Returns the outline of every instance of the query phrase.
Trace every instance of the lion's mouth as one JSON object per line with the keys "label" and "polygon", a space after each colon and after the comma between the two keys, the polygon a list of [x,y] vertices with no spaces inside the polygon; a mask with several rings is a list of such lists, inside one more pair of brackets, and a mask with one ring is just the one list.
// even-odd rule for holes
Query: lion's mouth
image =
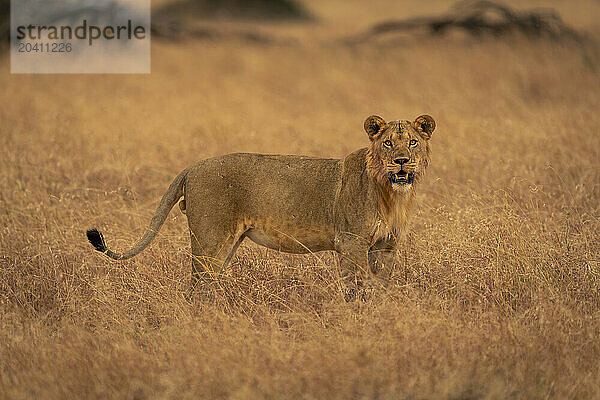
{"label": "lion's mouth", "polygon": [[414,180],[414,173],[409,173],[405,171],[402,170],[396,173],[391,172],[389,173],[390,181],[393,184],[412,184]]}

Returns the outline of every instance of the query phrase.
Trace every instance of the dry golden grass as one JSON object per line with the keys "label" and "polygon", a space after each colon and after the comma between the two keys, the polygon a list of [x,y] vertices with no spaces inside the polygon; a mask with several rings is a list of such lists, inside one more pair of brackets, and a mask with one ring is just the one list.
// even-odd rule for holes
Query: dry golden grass
{"label": "dry golden grass", "polygon": [[[272,32],[307,37],[294,45],[255,45],[233,41],[212,42],[154,43],[152,73],[148,76],[76,76],[10,75],[6,58],[0,68],[0,288],[0,398],[227,398],[384,399],[407,398],[600,398],[600,135],[600,61],[594,52],[572,45],[514,39],[507,41],[432,41],[350,49],[321,39],[346,31],[358,13],[358,2],[336,3],[341,17],[334,22],[333,4],[308,3],[325,17],[319,25],[266,27]],[[432,161],[402,251],[402,263],[367,303],[347,304],[338,295],[335,278],[336,261],[330,253],[294,257],[245,243],[221,278],[221,287],[214,303],[188,302],[184,296],[191,274],[185,217],[174,209],[153,245],[131,261],[116,263],[99,256],[85,240],[84,230],[95,225],[103,230],[111,248],[125,249],[142,234],[161,195],[179,170],[201,158],[236,151],[341,156],[368,143],[361,124],[371,112],[390,118],[411,118],[430,112],[439,124],[432,140]],[[598,3],[568,3],[598,21]],[[377,1],[372,13],[383,18],[383,1]],[[586,20],[570,20],[579,27],[586,27]]]}

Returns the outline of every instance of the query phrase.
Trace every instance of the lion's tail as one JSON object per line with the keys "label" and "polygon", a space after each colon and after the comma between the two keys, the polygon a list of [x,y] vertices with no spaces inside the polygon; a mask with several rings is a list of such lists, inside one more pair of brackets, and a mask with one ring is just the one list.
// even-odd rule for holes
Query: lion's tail
{"label": "lion's tail", "polygon": [[130,249],[123,253],[117,253],[107,248],[103,235],[96,229],[91,229],[86,232],[88,240],[94,247],[98,251],[105,254],[109,257],[116,260],[124,260],[132,257],[136,255],[146,248],[154,239],[170,211],[175,204],[184,194],[183,190],[186,176],[188,171],[186,169],[179,174],[174,180],[167,191],[162,198],[152,219],[148,228],[142,238]]}

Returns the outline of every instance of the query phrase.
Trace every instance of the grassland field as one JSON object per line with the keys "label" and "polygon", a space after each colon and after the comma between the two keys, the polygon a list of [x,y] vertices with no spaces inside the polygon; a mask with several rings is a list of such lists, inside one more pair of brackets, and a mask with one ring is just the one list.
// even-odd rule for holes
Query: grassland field
{"label": "grassland field", "polygon": [[[11,75],[8,54],[0,60],[0,399],[591,399],[600,397],[600,59],[598,50],[600,2],[590,1],[507,2],[517,7],[553,6],[569,24],[593,38],[589,45],[512,36],[508,38],[437,38],[345,46],[336,40],[392,16],[412,16],[445,11],[449,1],[304,2],[319,19],[314,23],[270,22],[242,25],[287,41],[254,44],[239,39],[170,41],[155,39],[152,45],[152,73],[148,75]],[[412,119],[425,112],[435,117],[438,127],[432,138],[432,159],[400,251],[400,264],[383,274],[370,301],[347,303],[339,295],[334,254],[289,255],[244,242],[230,267],[223,271],[213,302],[185,299],[190,277],[189,236],[185,216],[174,208],[154,243],[136,258],[116,264],[96,253],[85,239],[85,230],[95,226],[104,231],[110,248],[126,249],[143,233],[162,195],[177,172],[200,159],[236,151],[341,157],[369,143],[361,125],[367,115],[378,114],[387,119]]]}

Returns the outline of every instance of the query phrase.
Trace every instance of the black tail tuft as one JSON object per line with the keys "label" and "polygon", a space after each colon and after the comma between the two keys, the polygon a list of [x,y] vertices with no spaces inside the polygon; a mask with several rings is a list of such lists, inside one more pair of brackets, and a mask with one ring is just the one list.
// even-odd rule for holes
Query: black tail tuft
{"label": "black tail tuft", "polygon": [[104,253],[107,249],[102,233],[97,230],[96,228],[89,230],[86,233],[87,237],[89,241],[94,247],[97,251]]}

